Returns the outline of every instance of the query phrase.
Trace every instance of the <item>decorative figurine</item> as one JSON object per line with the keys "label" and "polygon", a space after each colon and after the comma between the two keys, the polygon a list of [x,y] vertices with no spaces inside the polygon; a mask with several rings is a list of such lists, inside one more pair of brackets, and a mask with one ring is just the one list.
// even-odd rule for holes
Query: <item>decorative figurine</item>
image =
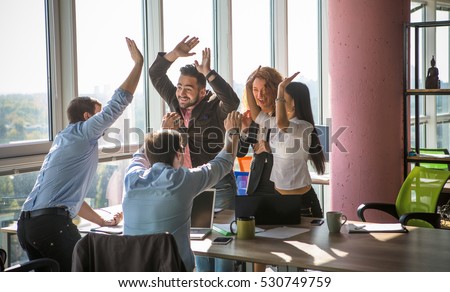
{"label": "decorative figurine", "polygon": [[428,70],[428,71],[425,83],[425,88],[428,89],[439,89],[440,87],[439,72],[438,68],[435,67],[435,63],[436,64],[434,56],[432,56],[431,62],[431,66]]}

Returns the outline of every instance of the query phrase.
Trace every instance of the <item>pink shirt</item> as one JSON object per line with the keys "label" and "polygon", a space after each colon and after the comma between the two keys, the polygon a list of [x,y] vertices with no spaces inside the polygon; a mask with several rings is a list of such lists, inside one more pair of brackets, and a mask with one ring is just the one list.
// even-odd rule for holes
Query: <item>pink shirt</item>
{"label": "pink shirt", "polygon": [[[188,168],[192,168],[192,164],[190,154],[189,143],[187,143],[185,147],[184,160],[183,166],[187,167]],[[181,109],[181,113],[183,114],[183,118],[185,127],[188,128],[192,113],[193,107],[186,109]]]}

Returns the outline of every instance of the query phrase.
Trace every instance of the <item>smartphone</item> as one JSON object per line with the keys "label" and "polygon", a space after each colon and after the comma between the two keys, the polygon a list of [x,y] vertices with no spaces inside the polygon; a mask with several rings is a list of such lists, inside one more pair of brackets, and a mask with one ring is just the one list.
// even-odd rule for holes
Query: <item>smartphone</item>
{"label": "smartphone", "polygon": [[233,238],[231,237],[219,237],[215,238],[212,242],[212,244],[221,245],[225,245],[231,242]]}
{"label": "smartphone", "polygon": [[321,225],[325,222],[324,221],[323,219],[315,219],[310,222],[312,226],[313,225],[319,226]]}

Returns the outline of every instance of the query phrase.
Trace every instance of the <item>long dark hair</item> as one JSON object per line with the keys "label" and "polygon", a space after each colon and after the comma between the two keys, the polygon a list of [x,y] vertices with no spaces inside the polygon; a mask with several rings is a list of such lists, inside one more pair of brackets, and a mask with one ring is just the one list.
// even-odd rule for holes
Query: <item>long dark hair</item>
{"label": "long dark hair", "polygon": [[312,110],[309,91],[308,87],[304,84],[300,82],[291,82],[286,88],[286,92],[294,99],[295,107],[296,117],[301,120],[307,121],[314,127],[311,136],[311,144],[309,149],[309,153],[312,161],[318,174],[323,174],[325,170],[325,159],[322,146],[319,139],[316,128],[313,126],[315,125]]}

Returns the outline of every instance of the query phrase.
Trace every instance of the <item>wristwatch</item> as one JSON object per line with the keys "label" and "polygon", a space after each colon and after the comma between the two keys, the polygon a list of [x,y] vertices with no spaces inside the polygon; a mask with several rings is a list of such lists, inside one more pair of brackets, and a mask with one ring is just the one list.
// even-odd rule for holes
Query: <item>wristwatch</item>
{"label": "wristwatch", "polygon": [[240,135],[240,132],[238,128],[233,128],[228,131],[228,135]]}

